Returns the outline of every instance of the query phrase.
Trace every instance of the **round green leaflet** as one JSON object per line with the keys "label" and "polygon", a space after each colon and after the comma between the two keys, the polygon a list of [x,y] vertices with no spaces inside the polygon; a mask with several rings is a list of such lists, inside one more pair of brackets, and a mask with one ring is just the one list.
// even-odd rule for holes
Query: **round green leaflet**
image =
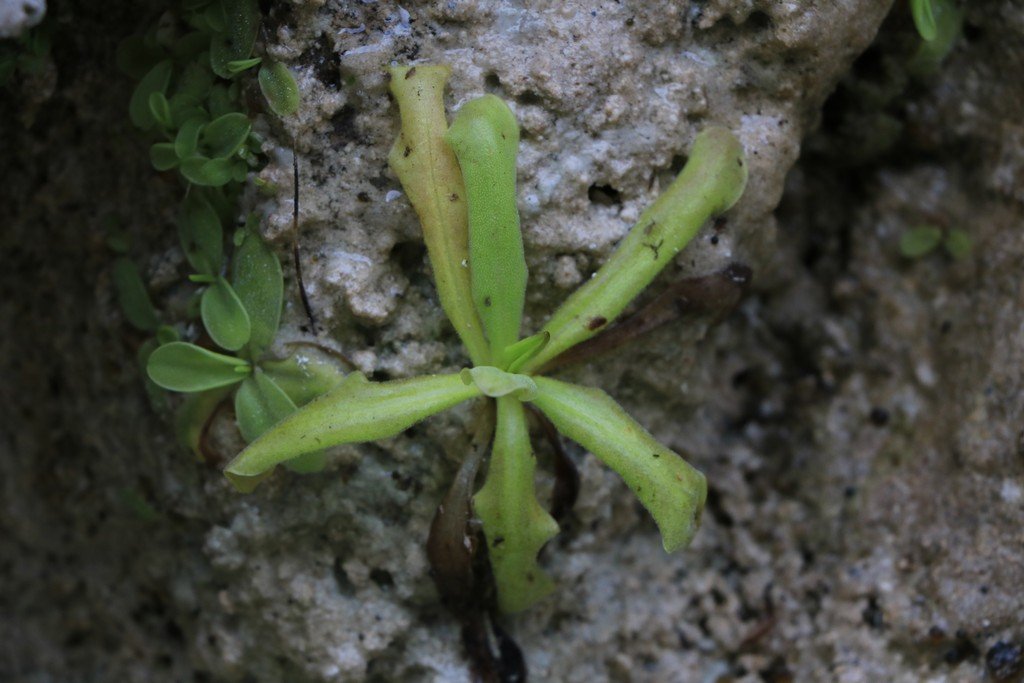
{"label": "round green leaflet", "polygon": [[277,331],[283,302],[283,278],[280,263],[274,251],[250,228],[246,228],[241,245],[236,249],[232,261],[232,279],[234,290],[247,313],[251,324],[251,335],[248,343],[250,355],[255,359],[272,343]]}
{"label": "round green leaflet", "polygon": [[229,283],[222,277],[218,276],[214,282],[205,290],[202,296],[200,309],[203,322],[212,339],[222,348],[233,351],[239,350],[249,341],[251,334],[251,322],[245,307]]}
{"label": "round green leaflet", "polygon": [[238,112],[223,115],[206,124],[202,131],[200,138],[200,144],[205,155],[213,159],[219,159],[231,157],[242,147],[251,130],[251,123],[246,115]]}
{"label": "round green leaflet", "polygon": [[198,392],[239,383],[251,372],[251,368],[247,362],[232,356],[216,353],[186,342],[173,342],[158,347],[150,354],[147,365],[147,373],[156,384],[171,391],[188,392]]}
{"label": "round green leaflet", "polygon": [[173,66],[171,60],[164,60],[155,65],[142,79],[136,87],[129,104],[129,113],[132,123],[143,130],[147,130],[154,127],[157,123],[149,104],[151,95],[155,93],[165,93],[171,77]]}
{"label": "round green leaflet", "polygon": [[259,71],[258,78],[261,91],[274,113],[282,117],[291,115],[298,111],[300,101],[297,83],[288,68],[279,62],[265,62]]}

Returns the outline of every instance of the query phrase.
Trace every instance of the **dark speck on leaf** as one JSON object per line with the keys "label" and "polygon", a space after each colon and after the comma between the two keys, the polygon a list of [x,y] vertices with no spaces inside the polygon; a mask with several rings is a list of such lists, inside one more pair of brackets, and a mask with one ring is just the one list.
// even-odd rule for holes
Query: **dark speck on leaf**
{"label": "dark speck on leaf", "polygon": [[456,193],[452,193],[449,198],[452,202],[458,201],[459,197],[460,196]]}
{"label": "dark speck on leaf", "polygon": [[407,80],[414,76],[414,75],[416,71],[416,67],[412,67],[407,71],[405,75],[405,79]]}
{"label": "dark speck on leaf", "polygon": [[593,318],[588,322],[587,326],[589,330],[595,330],[603,326],[607,323],[607,319],[602,316],[598,316]]}
{"label": "dark speck on leaf", "polygon": [[492,545],[493,547],[497,547],[501,545],[504,541],[505,540],[503,536],[497,536],[493,541]]}
{"label": "dark speck on leaf", "polygon": [[491,296],[490,298],[489,296],[484,298],[484,302],[483,302],[485,307],[490,307],[492,304]]}
{"label": "dark speck on leaf", "polygon": [[660,455],[657,453],[652,453],[652,457],[657,458],[655,459],[660,458]]}
{"label": "dark speck on leaf", "polygon": [[403,157],[408,157],[411,153],[412,150],[411,147],[407,146],[404,151],[403,153]]}

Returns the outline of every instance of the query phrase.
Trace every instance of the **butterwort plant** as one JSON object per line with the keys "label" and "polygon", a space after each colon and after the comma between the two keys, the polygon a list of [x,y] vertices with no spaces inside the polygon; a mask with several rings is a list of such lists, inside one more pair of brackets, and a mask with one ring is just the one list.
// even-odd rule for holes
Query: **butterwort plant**
{"label": "butterwort plant", "polygon": [[538,567],[537,554],[560,528],[538,501],[534,483],[535,463],[524,406],[531,403],[560,431],[617,472],[654,518],[668,553],[686,546],[697,529],[706,495],[706,478],[679,455],[657,441],[605,392],[543,376],[544,367],[564,352],[604,330],[695,235],[707,220],[729,209],[742,195],[748,175],[741,145],[729,130],[711,126],[696,136],[686,165],[672,184],[641,217],[605,264],[552,315],[539,333],[521,336],[527,272],[516,201],[516,154],[520,135],[513,113],[502,100],[490,94],[464,104],[448,127],[442,95],[450,70],[445,66],[392,67],[390,86],[400,109],[401,131],[388,159],[419,217],[442,306],[463,343],[472,365],[459,372],[372,383],[360,373],[348,374],[339,386],[288,416],[261,435],[226,466],[225,474],[237,487],[248,491],[277,465],[331,446],[389,438],[434,414],[473,398],[494,401],[496,420],[485,482],[472,499],[473,511],[481,521],[502,612],[515,612],[526,608],[552,591],[554,582]]}

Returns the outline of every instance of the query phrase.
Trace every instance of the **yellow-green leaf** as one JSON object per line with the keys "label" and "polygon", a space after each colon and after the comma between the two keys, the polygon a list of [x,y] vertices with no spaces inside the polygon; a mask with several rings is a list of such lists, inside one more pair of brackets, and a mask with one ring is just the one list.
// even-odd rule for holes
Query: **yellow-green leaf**
{"label": "yellow-green leaf", "polygon": [[239,350],[249,341],[251,334],[251,322],[245,307],[229,283],[222,277],[218,276],[215,282],[208,287],[202,296],[200,309],[203,323],[214,342],[224,349],[235,351]]}
{"label": "yellow-green leaf", "polygon": [[518,125],[508,105],[495,95],[486,95],[467,103],[461,108],[446,137],[458,159],[467,192],[469,236],[469,264],[473,301],[490,345],[493,364],[505,368],[511,359],[504,358],[505,349],[518,340],[525,297],[527,272],[516,202],[516,155],[519,139]]}
{"label": "yellow-green leaf", "polygon": [[244,485],[246,479],[262,475],[277,465],[305,454],[340,444],[372,441],[393,436],[423,419],[481,393],[475,386],[464,384],[458,375],[431,375],[383,383],[370,383],[359,372],[348,376],[337,388],[306,405],[257,439],[228,464],[225,473],[233,483]]}
{"label": "yellow-green leaf", "polygon": [[558,524],[537,502],[534,483],[535,459],[530,446],[529,435],[521,402],[510,396],[497,399],[497,426],[485,486],[473,497],[474,510],[482,521],[488,548],[488,554],[497,586],[499,607],[505,612],[517,612],[527,608],[550,593],[554,587],[552,580],[537,565],[537,556],[544,544],[558,533]]}
{"label": "yellow-green leaf", "polygon": [[147,364],[148,375],[156,384],[171,391],[188,392],[200,392],[241,382],[251,370],[249,363],[235,357],[219,354],[186,342],[174,342],[157,347],[150,355]]}
{"label": "yellow-green leaf", "polygon": [[581,287],[566,300],[543,328],[551,334],[551,341],[520,370],[529,373],[569,348],[595,335],[616,318],[625,308],[690,241],[706,221],[732,207],[742,194],[746,184],[747,172],[742,145],[730,131],[724,128],[712,127],[701,132],[694,143],[687,163],[675,181],[643,214],[606,263]]}
{"label": "yellow-green leaf", "polygon": [[297,112],[300,104],[300,98],[297,84],[289,69],[284,65],[278,62],[264,62],[258,73],[258,79],[261,90],[272,111],[279,116],[288,116]]}
{"label": "yellow-green leaf", "polygon": [[551,421],[560,432],[590,451],[604,463],[619,474],[652,515],[660,530],[665,551],[672,552],[687,545],[697,530],[706,496],[705,477],[677,454],[659,443],[604,392],[538,376],[536,380],[539,392],[533,402]]}
{"label": "yellow-green leaf", "polygon": [[402,127],[388,157],[389,165],[398,177],[421,223],[441,305],[457,332],[475,365],[489,364],[490,354],[472,298],[468,262],[468,227],[464,184],[456,157],[444,138],[447,128],[443,100],[444,86],[450,74],[450,67],[438,65],[422,65],[414,67],[394,67],[390,69],[390,88],[400,108]]}

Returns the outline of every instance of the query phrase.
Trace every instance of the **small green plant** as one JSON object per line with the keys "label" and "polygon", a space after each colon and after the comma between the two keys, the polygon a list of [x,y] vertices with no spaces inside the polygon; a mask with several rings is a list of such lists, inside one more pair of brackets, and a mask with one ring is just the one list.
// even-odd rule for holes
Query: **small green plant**
{"label": "small green plant", "polygon": [[[268,353],[278,331],[283,298],[283,278],[279,259],[257,233],[258,216],[250,215],[244,227],[236,230],[230,259],[225,249],[225,226],[238,215],[238,200],[249,172],[262,166],[261,141],[252,131],[252,121],[242,105],[243,75],[259,65],[258,83],[271,110],[280,117],[294,114],[300,105],[297,84],[285,65],[252,55],[261,20],[256,0],[183,0],[146,33],[126,39],[119,47],[118,60],[123,71],[139,79],[129,103],[129,118],[140,129],[157,140],[150,147],[150,161],[158,172],[176,170],[185,190],[177,223],[180,245],[192,270],[188,281],[199,286],[189,310],[198,314],[209,342],[200,337],[196,343],[183,341],[176,326],[163,324],[135,264],[127,256],[128,244],[119,234],[110,243],[120,255],[113,264],[112,278],[126,320],[140,330],[154,335],[140,346],[139,361],[145,370],[150,398],[162,408],[161,389],[190,394],[177,412],[179,439],[202,458],[205,427],[222,401],[232,396],[240,435],[249,442],[274,423],[339,383],[343,375],[334,361],[311,346],[282,360]],[[291,464],[294,470],[307,471],[321,467],[321,455],[313,453]]]}
{"label": "small green plant", "polygon": [[924,224],[911,229],[901,235],[899,247],[900,252],[904,257],[912,259],[920,258],[934,251],[941,245],[948,255],[955,259],[962,259],[968,256],[973,246],[973,242],[969,234],[964,230],[957,228],[945,230],[934,225]]}
{"label": "small green plant", "polygon": [[485,483],[473,499],[473,508],[482,523],[502,611],[519,612],[550,592],[554,585],[537,564],[538,551],[559,531],[556,521],[539,505],[534,487],[535,465],[524,408],[528,402],[541,411],[561,433],[579,443],[620,474],[654,518],[668,552],[685,547],[697,529],[706,494],[705,478],[679,455],[659,443],[605,393],[542,376],[543,368],[564,352],[604,330],[694,236],[708,219],[729,209],[741,196],[748,176],[741,145],[726,128],[708,128],[698,136],[680,176],[642,216],[605,265],[558,309],[539,333],[519,337],[527,277],[515,192],[518,127],[506,103],[491,95],[464,104],[449,129],[442,96],[449,72],[446,66],[392,67],[391,88],[399,107],[403,126],[389,159],[421,221],[441,304],[466,348],[473,366],[459,373],[371,383],[360,373],[351,374],[336,388],[293,413],[261,435],[226,466],[225,474],[238,488],[248,491],[277,465],[331,446],[389,438],[423,419],[466,400],[482,396],[493,402],[497,418]]}
{"label": "small green plant", "polygon": [[[268,428],[317,396],[336,386],[343,376],[334,364],[312,352],[278,361],[266,355],[277,333],[283,300],[283,281],[281,267],[276,255],[256,233],[251,223],[236,235],[230,283],[224,276],[211,274],[207,261],[198,259],[193,264],[201,273],[189,279],[207,285],[201,296],[201,315],[205,329],[215,344],[233,354],[219,353],[195,344],[175,340],[156,347],[147,358],[147,375],[157,385],[167,390],[195,394],[195,398],[184,406],[183,415],[198,418],[182,420],[183,440],[198,449],[198,427],[205,422],[212,408],[234,391],[235,416],[242,438],[251,442]],[[312,471],[322,468],[322,453],[312,453],[290,464],[296,471]],[[218,244],[217,239],[208,239],[209,245]]]}
{"label": "small green plant", "polygon": [[922,42],[909,64],[910,73],[925,74],[936,71],[952,49],[962,32],[963,14],[953,0],[909,0],[914,23]]}
{"label": "small green plant", "polygon": [[[258,81],[270,109],[280,116],[293,115],[299,107],[298,89],[292,74],[284,65],[265,58],[252,57],[261,19],[256,0],[182,0],[175,12],[143,34],[130,37],[119,46],[118,63],[123,71],[138,80],[128,108],[133,124],[157,138],[150,148],[151,163],[159,172],[177,169],[186,181],[197,186],[219,188],[244,182],[249,170],[260,165],[261,139],[252,132],[251,122],[242,105],[242,78],[254,67],[261,64]],[[231,191],[224,191],[227,200],[232,201]]]}

